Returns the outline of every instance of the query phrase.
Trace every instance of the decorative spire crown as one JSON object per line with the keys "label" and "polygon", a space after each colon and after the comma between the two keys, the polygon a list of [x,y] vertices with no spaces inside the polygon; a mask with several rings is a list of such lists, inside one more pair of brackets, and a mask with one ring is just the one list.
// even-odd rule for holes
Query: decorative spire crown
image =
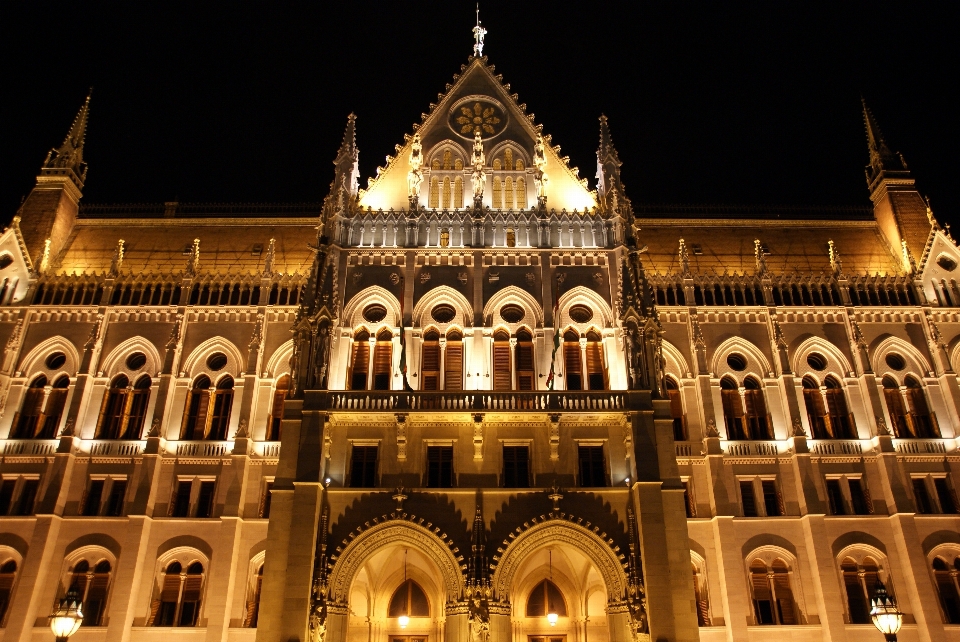
{"label": "decorative spire crown", "polygon": [[87,165],[83,160],[83,150],[89,113],[89,109],[92,92],[91,88],[85,101],[74,120],[63,143],[59,148],[51,149],[43,163],[42,170],[44,174],[60,173],[52,170],[68,169],[73,171],[75,181],[80,188],[84,183],[87,171]]}
{"label": "decorative spire crown", "polygon": [[488,31],[481,25],[479,18],[479,4],[477,4],[476,13],[476,24],[472,31],[475,42],[473,49],[474,56],[479,57],[483,57],[484,38]]}
{"label": "decorative spire crown", "polygon": [[894,154],[887,145],[874,116],[862,97],[862,103],[864,120],[867,138],[870,164],[867,168],[867,178],[868,186],[873,184],[874,180],[884,172],[895,171],[906,171],[907,167],[902,155]]}

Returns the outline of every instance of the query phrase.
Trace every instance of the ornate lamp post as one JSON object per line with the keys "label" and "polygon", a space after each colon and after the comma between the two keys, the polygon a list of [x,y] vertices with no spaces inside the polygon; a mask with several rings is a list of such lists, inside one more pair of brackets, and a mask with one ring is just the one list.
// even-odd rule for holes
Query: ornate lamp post
{"label": "ornate lamp post", "polygon": [[899,611],[895,599],[888,594],[883,583],[877,580],[874,596],[871,599],[871,618],[876,628],[884,635],[887,642],[896,642],[898,633],[902,627],[903,613]]}
{"label": "ornate lamp post", "polygon": [[81,597],[75,588],[70,588],[60,602],[58,607],[50,617],[50,626],[58,642],[67,642],[68,638],[77,632],[83,620],[82,605]]}

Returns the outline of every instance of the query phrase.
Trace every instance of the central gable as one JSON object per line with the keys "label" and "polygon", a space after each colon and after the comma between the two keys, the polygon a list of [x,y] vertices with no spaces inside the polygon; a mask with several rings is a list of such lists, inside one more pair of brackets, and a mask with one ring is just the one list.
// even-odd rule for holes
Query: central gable
{"label": "central gable", "polygon": [[[421,125],[413,125],[422,145],[423,181],[420,187],[419,205],[428,209],[460,209],[472,207],[471,157],[475,132],[480,134],[486,159],[486,182],[483,199],[484,208],[511,210],[528,209],[536,204],[533,176],[534,146],[542,128],[510,92],[484,58],[471,57],[437,104],[432,104]],[[387,156],[387,165],[377,169],[377,176],[368,180],[368,188],[359,193],[359,206],[364,209],[400,210],[409,208],[408,187],[409,159],[413,145],[414,137],[407,134],[403,145],[396,146],[397,156]],[[568,159],[559,155],[559,147],[551,147],[549,136],[544,136],[545,145],[548,209],[582,210],[595,208],[597,201],[575,169],[568,166]]]}

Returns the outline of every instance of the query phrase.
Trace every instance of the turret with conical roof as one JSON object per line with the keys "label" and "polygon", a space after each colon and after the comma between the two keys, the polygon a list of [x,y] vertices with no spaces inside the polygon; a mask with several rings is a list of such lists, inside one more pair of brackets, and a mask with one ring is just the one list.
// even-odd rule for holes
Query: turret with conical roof
{"label": "turret with conical roof", "polygon": [[74,226],[87,173],[87,166],[83,158],[86,131],[89,117],[91,95],[89,92],[63,142],[58,148],[51,149],[43,163],[35,186],[25,200],[20,210],[20,227],[29,256],[35,265],[39,266],[49,241],[49,258],[46,264],[55,266],[57,259]]}

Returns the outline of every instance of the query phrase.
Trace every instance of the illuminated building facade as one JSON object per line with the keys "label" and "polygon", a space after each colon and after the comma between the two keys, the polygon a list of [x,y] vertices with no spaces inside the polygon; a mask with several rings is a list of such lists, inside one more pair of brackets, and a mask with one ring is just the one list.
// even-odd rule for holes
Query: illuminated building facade
{"label": "illuminated building facade", "polygon": [[63,145],[48,155],[34,189],[0,239],[0,456],[0,636],[4,642],[49,638],[46,618],[69,586],[83,594],[85,620],[75,640],[417,641],[866,640],[881,637],[869,622],[869,599],[879,578],[906,613],[902,640],[960,640],[960,522],[956,492],[960,349],[959,248],[917,193],[906,164],[890,152],[867,108],[869,209],[693,208],[636,205],[626,196],[607,120],[601,117],[596,189],[591,190],[478,50],[366,188],[359,189],[354,115],[348,121],[329,194],[322,203],[279,205],[81,205],[88,99]]}

